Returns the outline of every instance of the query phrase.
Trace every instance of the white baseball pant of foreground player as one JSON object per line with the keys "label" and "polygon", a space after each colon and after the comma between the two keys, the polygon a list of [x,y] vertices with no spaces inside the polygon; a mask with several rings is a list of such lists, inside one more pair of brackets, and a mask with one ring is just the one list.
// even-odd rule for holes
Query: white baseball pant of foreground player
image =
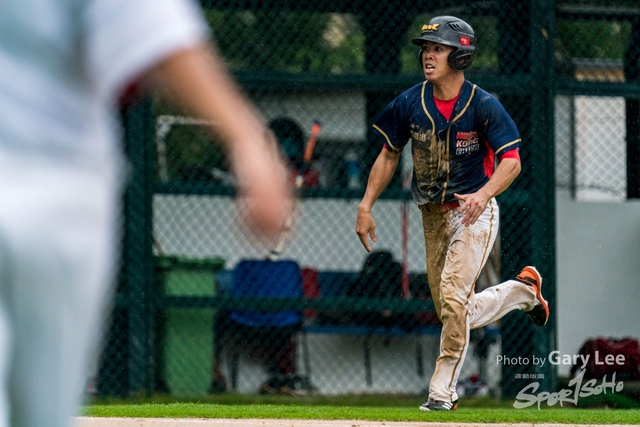
{"label": "white baseball pant of foreground player", "polygon": [[217,123],[216,130],[225,141],[243,195],[249,199],[250,224],[269,238],[275,238],[290,212],[292,199],[285,168],[263,121],[232,82],[207,41],[210,35],[196,5],[182,0],[0,0],[0,201],[0,423],[0,427],[67,427],[81,402],[84,373],[101,334],[115,266],[120,192],[124,168],[118,144],[117,99],[125,87],[134,80],[158,82],[195,115]]}

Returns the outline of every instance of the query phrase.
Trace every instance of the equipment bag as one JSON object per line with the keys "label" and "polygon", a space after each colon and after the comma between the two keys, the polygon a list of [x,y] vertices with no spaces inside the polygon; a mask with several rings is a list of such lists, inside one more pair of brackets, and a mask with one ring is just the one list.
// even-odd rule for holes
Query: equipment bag
{"label": "equipment bag", "polygon": [[580,360],[588,360],[585,369],[585,378],[596,379],[602,379],[605,375],[610,381],[613,374],[616,373],[616,381],[633,381],[640,380],[640,342],[637,338],[626,337],[618,339],[599,337],[594,339],[588,339],[580,348],[578,354],[583,357],[572,367],[571,372],[572,376],[577,375],[583,364]]}

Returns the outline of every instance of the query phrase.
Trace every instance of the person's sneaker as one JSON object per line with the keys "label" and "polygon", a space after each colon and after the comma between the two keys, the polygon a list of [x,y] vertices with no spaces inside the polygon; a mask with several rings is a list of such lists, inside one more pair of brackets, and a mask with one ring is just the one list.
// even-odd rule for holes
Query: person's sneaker
{"label": "person's sneaker", "polygon": [[520,274],[516,276],[516,280],[532,287],[536,294],[536,304],[533,309],[527,312],[528,316],[535,325],[539,326],[543,326],[547,323],[549,316],[549,307],[547,302],[542,296],[541,292],[542,278],[536,268],[531,266],[525,266]]}
{"label": "person's sneaker", "polygon": [[270,385],[271,384],[266,383],[262,385],[261,385],[259,389],[259,394],[275,394],[279,391]]}
{"label": "person's sneaker", "polygon": [[452,411],[456,409],[458,404],[458,399],[453,402],[447,402],[434,399],[430,398],[425,402],[418,407],[422,411]]}
{"label": "person's sneaker", "polygon": [[281,394],[290,396],[294,397],[299,395],[298,394],[296,390],[286,385],[282,385],[278,390],[278,393]]}
{"label": "person's sneaker", "polygon": [[210,394],[218,394],[223,393],[227,391],[226,382],[223,380],[212,380],[209,387],[208,392]]}

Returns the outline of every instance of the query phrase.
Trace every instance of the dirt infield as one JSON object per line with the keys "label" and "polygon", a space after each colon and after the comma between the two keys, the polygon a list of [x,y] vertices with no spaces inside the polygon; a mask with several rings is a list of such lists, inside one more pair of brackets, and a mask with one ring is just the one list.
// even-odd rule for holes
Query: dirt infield
{"label": "dirt infield", "polygon": [[[354,420],[296,420],[282,419],[278,420],[270,419],[189,419],[153,418],[111,418],[89,417],[77,417],[75,427],[384,427],[456,427],[460,426],[467,427],[512,427],[516,426],[529,427],[594,427],[594,425],[562,424],[532,424],[528,423],[510,424],[455,423],[411,422],[381,422]],[[605,427],[623,427],[619,425],[608,425]]]}

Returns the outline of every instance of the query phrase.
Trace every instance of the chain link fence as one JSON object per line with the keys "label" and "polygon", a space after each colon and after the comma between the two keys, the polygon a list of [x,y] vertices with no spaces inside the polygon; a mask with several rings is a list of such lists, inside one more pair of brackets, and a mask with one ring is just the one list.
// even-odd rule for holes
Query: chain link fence
{"label": "chain link fence", "polygon": [[[514,277],[524,265],[536,265],[542,273],[552,311],[555,306],[555,188],[572,191],[577,199],[626,199],[629,137],[637,125],[638,40],[640,12],[635,2],[513,0],[465,4],[455,1],[399,1],[355,2],[316,0],[304,2],[203,1],[203,8],[220,52],[273,129],[295,177],[302,168],[302,152],[316,120],[322,125],[309,169],[305,169],[293,226],[277,262],[268,258],[279,242],[256,241],[242,232],[242,207],[233,203],[234,180],[224,155],[201,121],[154,98],[131,107],[123,115],[132,174],[126,196],[122,271],[102,356],[95,373],[98,396],[166,393],[176,397],[200,397],[221,392],[308,394],[406,393],[424,396],[438,355],[440,325],[429,293],[420,213],[405,186],[412,162],[405,155],[391,184],[374,208],[378,240],[369,256],[354,233],[356,212],[371,166],[383,143],[372,134],[371,124],[383,107],[402,91],[422,81],[415,48],[410,41],[430,17],[450,13],[468,21],[477,33],[478,56],[466,77],[497,96],[517,123],[522,136],[522,174],[501,198],[501,237],[476,287],[483,288]],[[556,388],[556,373],[551,366],[534,366],[531,359],[556,349],[554,315],[546,327],[534,330],[523,313],[514,311],[497,324],[472,332],[470,348],[460,378],[459,395],[511,398],[534,378],[545,391]]]}

